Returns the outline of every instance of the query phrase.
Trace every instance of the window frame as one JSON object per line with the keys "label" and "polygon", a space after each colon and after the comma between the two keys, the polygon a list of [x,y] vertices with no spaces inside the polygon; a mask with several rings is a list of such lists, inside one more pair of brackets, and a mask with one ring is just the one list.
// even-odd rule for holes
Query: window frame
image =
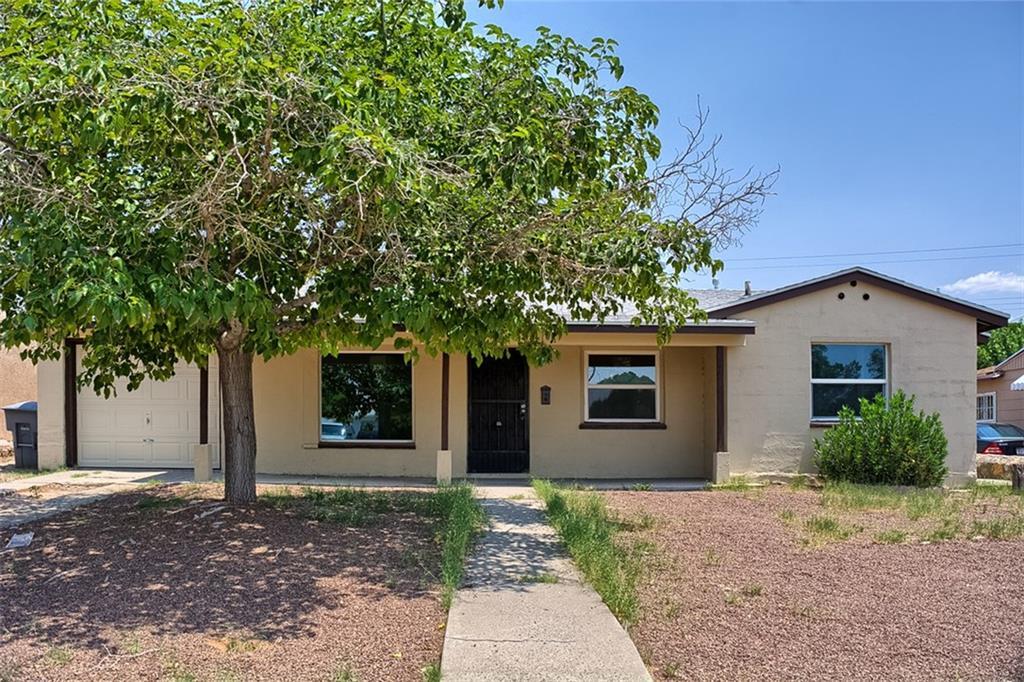
{"label": "window frame", "polygon": [[[976,421],[979,423],[997,423],[997,392],[993,391],[986,392],[978,393],[976,397]],[[980,408],[977,403],[983,398],[991,398],[991,418],[984,419],[980,418]]]}
{"label": "window frame", "polygon": [[[808,369],[810,380],[809,410],[811,423],[824,424],[833,424],[839,422],[839,416],[815,416],[814,411],[814,388],[815,384],[826,385],[880,385],[887,402],[891,395],[890,385],[891,379],[891,344],[885,342],[861,340],[855,341],[845,340],[843,341],[812,341],[808,348],[808,356],[809,364]],[[814,366],[810,360],[813,356],[813,349],[815,345],[832,346],[881,346],[885,353],[885,379],[814,378],[813,374]]]}
{"label": "window frame", "polygon": [[[583,363],[582,390],[584,424],[657,424],[661,422],[661,383],[662,385],[660,350],[643,350],[629,349],[627,350],[584,350]],[[630,384],[591,384],[588,377],[590,356],[613,356],[615,355],[638,355],[653,356],[654,363],[655,382],[653,386]],[[591,418],[589,412],[589,392],[590,388],[609,389],[619,389],[655,391],[655,416],[651,418]]]}
{"label": "window frame", "polygon": [[[412,363],[408,363],[410,371],[410,439],[348,439],[342,440],[324,439],[322,429],[323,411],[323,375],[322,370],[324,354],[318,352],[317,375],[318,387],[317,396],[318,400],[317,411],[317,442],[320,447],[331,448],[386,448],[407,449],[415,446],[416,428],[416,390],[415,367]],[[385,354],[405,356],[404,351],[385,349],[363,350],[353,350],[349,349],[330,354],[335,356],[346,355],[362,355]]]}

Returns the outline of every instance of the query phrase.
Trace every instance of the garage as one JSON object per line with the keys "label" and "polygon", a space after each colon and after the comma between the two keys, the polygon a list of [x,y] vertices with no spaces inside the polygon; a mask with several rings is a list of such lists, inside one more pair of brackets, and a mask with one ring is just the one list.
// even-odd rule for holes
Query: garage
{"label": "garage", "polygon": [[81,467],[139,467],[186,468],[192,466],[192,445],[206,441],[201,422],[205,416],[200,407],[204,397],[210,402],[203,385],[205,377],[198,367],[179,363],[173,377],[166,381],[145,380],[135,391],[128,391],[124,380],[116,384],[116,395],[109,398],[98,395],[89,387],[79,389],[77,399],[78,425],[78,462]]}

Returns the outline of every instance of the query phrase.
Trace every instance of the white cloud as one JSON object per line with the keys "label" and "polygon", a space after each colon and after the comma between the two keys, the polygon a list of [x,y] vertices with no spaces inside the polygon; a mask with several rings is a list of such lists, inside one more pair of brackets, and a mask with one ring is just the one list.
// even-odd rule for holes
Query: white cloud
{"label": "white cloud", "polygon": [[941,287],[942,292],[959,296],[975,296],[987,294],[997,294],[1024,295],[1024,275],[1014,273],[995,271],[990,271],[970,276],[959,280],[951,284]]}

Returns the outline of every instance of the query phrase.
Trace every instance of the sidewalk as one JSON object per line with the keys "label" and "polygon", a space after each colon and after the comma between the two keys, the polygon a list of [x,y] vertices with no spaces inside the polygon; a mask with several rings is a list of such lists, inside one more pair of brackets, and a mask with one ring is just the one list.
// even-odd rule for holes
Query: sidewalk
{"label": "sidewalk", "polygon": [[[128,491],[153,482],[163,483],[190,480],[191,470],[106,470],[72,469],[22,478],[0,483],[0,529],[12,529],[104,498],[117,493]],[[34,489],[46,490],[48,486],[56,492],[35,498],[16,494]]]}
{"label": "sidewalk", "polygon": [[522,494],[523,499],[488,498],[481,501],[492,523],[481,538],[467,564],[464,587],[457,592],[448,618],[442,660],[442,678],[447,682],[479,681],[582,680],[651,680],[632,641],[594,590],[583,582],[531,492]]}

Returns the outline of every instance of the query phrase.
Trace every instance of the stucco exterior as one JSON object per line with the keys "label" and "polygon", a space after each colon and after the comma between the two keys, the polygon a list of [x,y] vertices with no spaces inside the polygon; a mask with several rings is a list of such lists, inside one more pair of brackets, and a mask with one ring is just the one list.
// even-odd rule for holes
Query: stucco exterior
{"label": "stucco exterior", "polygon": [[[20,349],[0,349],[0,407],[23,401],[36,400],[37,396],[37,386],[36,367],[30,360],[23,360],[20,356]],[[11,443],[11,433],[7,430],[5,421],[0,421],[0,443]]]}
{"label": "stucco exterior", "polygon": [[[582,430],[583,413],[584,348],[591,351],[656,350],[652,335],[623,335],[616,345],[592,345],[593,335],[573,334],[558,346],[559,358],[546,366],[529,368],[529,413],[530,475],[561,478],[656,477],[704,477],[709,474],[712,434],[705,433],[709,423],[713,429],[713,403],[706,394],[708,372],[714,373],[714,348],[706,345],[664,347],[660,352],[661,382],[660,395],[663,430]],[[441,446],[441,358],[423,354],[413,368],[413,448],[319,447],[319,355],[313,350],[303,350],[293,355],[257,363],[254,369],[255,416],[259,451],[256,465],[261,473],[433,477],[436,470],[436,454]],[[469,369],[467,356],[455,355],[450,358],[449,433],[454,477],[466,476],[468,404],[467,381]],[[700,343],[738,343],[735,339],[715,337],[694,340]],[[551,387],[551,404],[541,405],[540,386]],[[390,343],[378,350],[394,350]]]}
{"label": "stucco exterior", "polygon": [[[741,474],[789,474],[814,471],[813,441],[826,427],[811,422],[811,343],[867,342],[887,345],[889,391],[901,389],[916,396],[919,409],[940,413],[949,443],[950,483],[964,482],[973,476],[975,440],[975,347],[980,320],[960,303],[944,305],[918,290],[902,293],[900,287],[876,285],[863,279],[855,286],[849,281],[824,284],[785,298],[748,305],[728,321],[746,320],[743,332],[678,333],[659,352],[660,428],[583,429],[585,394],[585,352],[657,350],[654,334],[639,330],[597,329],[570,333],[558,342],[558,358],[547,366],[529,368],[529,475],[558,478],[721,478]],[[255,361],[254,398],[259,472],[325,475],[435,477],[442,440],[442,358],[422,354],[413,368],[413,442],[400,447],[328,447],[320,442],[320,355],[308,348],[286,357]],[[64,374],[60,361],[39,365],[40,466],[55,467],[65,463]],[[450,357],[448,413],[452,476],[467,476],[469,360],[457,355]],[[215,463],[219,463],[219,409],[215,370],[210,373],[210,441]],[[719,410],[717,353],[723,354],[721,413]],[[551,403],[542,405],[540,387],[551,387]],[[986,324],[998,324],[991,311],[978,312],[989,316]],[[718,433],[718,419],[725,423],[721,440]],[[395,350],[392,343],[377,350]]]}
{"label": "stucco exterior", "polygon": [[940,412],[949,444],[948,464],[952,482],[973,477],[975,440],[975,369],[976,321],[970,316],[858,281],[856,288],[847,283],[743,312],[744,316],[757,322],[757,332],[742,349],[729,349],[727,355],[728,445],[732,474],[813,472],[813,441],[824,429],[810,424],[810,346],[817,342],[874,342],[888,345],[890,391],[901,389],[916,396],[918,408],[927,412]]}

